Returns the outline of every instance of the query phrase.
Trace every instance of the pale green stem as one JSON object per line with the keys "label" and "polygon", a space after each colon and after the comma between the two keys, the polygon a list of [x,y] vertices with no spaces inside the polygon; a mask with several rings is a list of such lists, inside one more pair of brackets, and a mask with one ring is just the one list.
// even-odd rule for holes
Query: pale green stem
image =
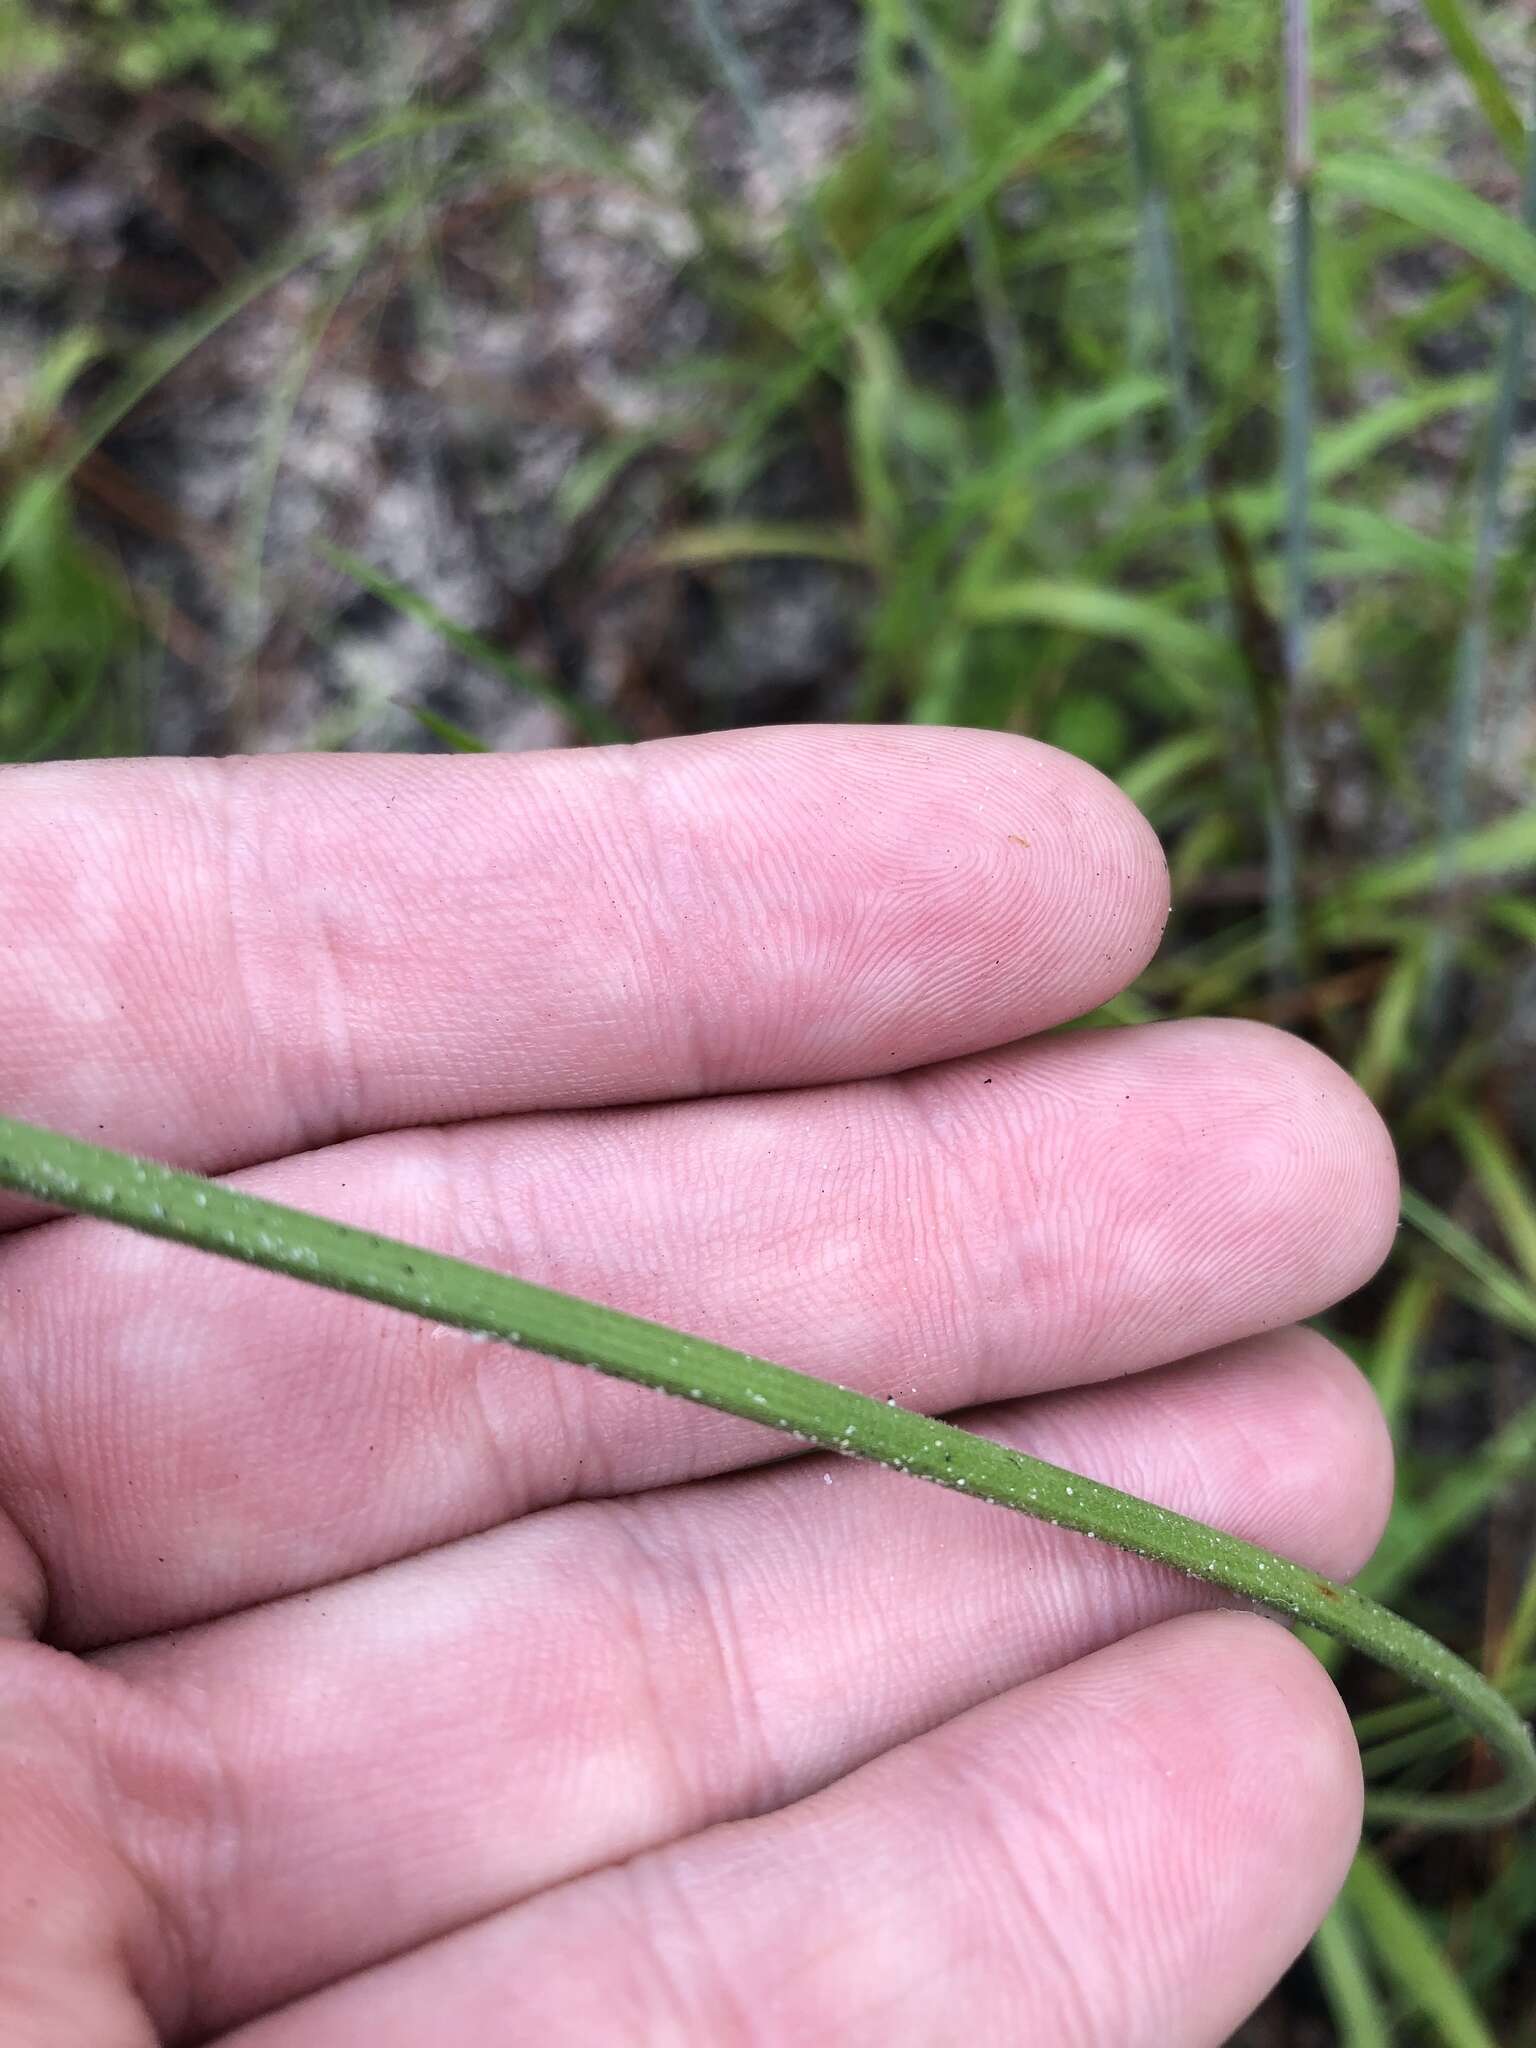
{"label": "pale green stem", "polygon": [[40,1200],[647,1385],[856,1458],[867,1459],[1116,1545],[1327,1631],[1443,1698],[1502,1761],[1505,1777],[1494,1786],[1442,1797],[1387,1790],[1368,1795],[1375,1817],[1430,1826],[1490,1824],[1512,1819],[1536,1799],[1536,1752],[1521,1716],[1473,1670],[1426,1633],[1346,1586],[1228,1534],[946,1423],[723,1346],[456,1259],[251,1197],[205,1179],[0,1117],[0,1185]]}
{"label": "pale green stem", "polygon": [[1310,0],[1286,0],[1284,34],[1286,94],[1285,239],[1282,255],[1283,416],[1285,519],[1284,582],[1284,681],[1270,774],[1268,856],[1273,980],[1283,986],[1299,976],[1301,960],[1297,899],[1297,853],[1292,807],[1297,782],[1298,722],[1308,660],[1312,430],[1312,300],[1313,246],[1310,96]]}
{"label": "pale green stem", "polygon": [[[1477,481],[1475,545],[1467,608],[1457,646],[1451,690],[1449,723],[1438,799],[1439,821],[1441,914],[1435,926],[1424,1000],[1428,1021],[1433,1028],[1444,1009],[1444,981],[1453,933],[1450,897],[1455,845],[1465,828],[1468,784],[1475,736],[1484,710],[1496,580],[1505,541],[1503,497],[1522,404],[1528,391],[1526,368],[1532,299],[1525,291],[1512,292],[1505,311],[1497,384]],[[1533,108],[1533,125],[1526,135],[1520,218],[1522,227],[1536,232],[1536,112]]]}
{"label": "pale green stem", "polygon": [[1310,1952],[1337,2028],[1338,2048],[1391,2048],[1391,2023],[1383,2001],[1372,1980],[1352,1914],[1343,1901],[1338,1901],[1313,1938]]}
{"label": "pale green stem", "polygon": [[[997,241],[989,219],[985,199],[965,218],[961,229],[983,334],[989,348],[1011,438],[1022,441],[1034,424],[1034,404],[1022,332],[1013,311]],[[909,13],[908,26],[924,70],[931,123],[938,139],[951,189],[960,192],[975,186],[977,166],[946,75],[942,45],[925,12],[926,0],[918,0]]]}

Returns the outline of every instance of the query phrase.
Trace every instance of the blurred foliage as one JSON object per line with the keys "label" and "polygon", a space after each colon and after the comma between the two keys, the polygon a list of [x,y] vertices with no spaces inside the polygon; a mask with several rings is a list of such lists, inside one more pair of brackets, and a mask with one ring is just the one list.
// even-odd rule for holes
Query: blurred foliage
{"label": "blurred foliage", "polygon": [[110,85],[131,94],[192,80],[210,87],[223,119],[269,129],[281,123],[283,103],[260,69],[276,48],[281,31],[270,10],[245,10],[225,0],[53,0],[0,0],[0,64],[34,77],[67,72],[75,83]]}

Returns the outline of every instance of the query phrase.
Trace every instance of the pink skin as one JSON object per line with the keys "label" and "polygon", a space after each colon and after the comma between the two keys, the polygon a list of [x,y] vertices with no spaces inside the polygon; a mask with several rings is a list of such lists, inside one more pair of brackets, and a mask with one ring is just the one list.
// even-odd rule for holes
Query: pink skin
{"label": "pink skin", "polygon": [[[24,2048],[233,2041],[261,2048],[560,2042],[1017,2042],[1192,2048],[1222,2042],[1307,1939],[1346,1869],[1359,1819],[1359,1770],[1337,1697],[1286,1633],[1104,1547],[864,1467],[787,1455],[770,1432],[284,1282],[0,1197],[0,1813],[0,2039]],[[522,758],[155,763],[0,771],[0,1105],[739,1343],[928,1408],[1346,1575],[1370,1554],[1391,1492],[1388,1445],[1368,1388],[1323,1339],[1291,1326],[1362,1282],[1391,1242],[1396,1180],[1385,1133],[1349,1081],[1303,1045],[1251,1026],[1203,1023],[1039,1039],[1131,980],[1158,940],[1167,880],[1147,827],[1092,771],[1032,743],[981,733],[826,728]]]}

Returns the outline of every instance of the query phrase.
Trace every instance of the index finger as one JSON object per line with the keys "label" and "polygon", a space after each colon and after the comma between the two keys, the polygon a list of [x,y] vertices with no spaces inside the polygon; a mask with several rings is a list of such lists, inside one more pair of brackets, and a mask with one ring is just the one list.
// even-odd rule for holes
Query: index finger
{"label": "index finger", "polygon": [[61,764],[0,772],[0,1101],[8,1113],[212,1173],[370,1132],[530,1109],[608,1104],[830,1081],[898,1070],[1007,1042],[1091,1008],[1133,979],[1155,946],[1166,910],[1166,876],[1157,840],[1132,806],[1096,771],[1039,743],[983,731],[804,726],[573,752],[481,757],[325,757]]}

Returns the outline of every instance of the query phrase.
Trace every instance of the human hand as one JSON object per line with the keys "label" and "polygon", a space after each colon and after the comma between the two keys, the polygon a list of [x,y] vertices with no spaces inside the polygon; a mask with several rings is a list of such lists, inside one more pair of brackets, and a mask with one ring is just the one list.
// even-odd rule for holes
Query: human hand
{"label": "human hand", "polygon": [[[214,2040],[255,2048],[510,2042],[951,2043],[1171,2048],[1222,2041],[1306,1939],[1348,1866],[1360,1781],[1347,1721],[1322,1672],[1284,1631],[1113,1550],[869,1467],[793,1456],[773,1434],[563,1366],[80,1219],[50,1221],[0,1195],[0,1814],[0,2040],[29,2048]],[[0,1108],[720,1338],[936,1412],[1339,1573],[1357,1569],[1380,1531],[1391,1477],[1372,1396],[1338,1352],[1289,1324],[1359,1284],[1391,1241],[1396,1180],[1384,1131],[1345,1077],[1300,1043],[1250,1025],[1191,1023],[1029,1040],[1131,980],[1159,934],[1166,881],[1148,830],[1092,771],[1032,743],[982,734],[824,728],[515,759],[88,764],[0,773]]]}

